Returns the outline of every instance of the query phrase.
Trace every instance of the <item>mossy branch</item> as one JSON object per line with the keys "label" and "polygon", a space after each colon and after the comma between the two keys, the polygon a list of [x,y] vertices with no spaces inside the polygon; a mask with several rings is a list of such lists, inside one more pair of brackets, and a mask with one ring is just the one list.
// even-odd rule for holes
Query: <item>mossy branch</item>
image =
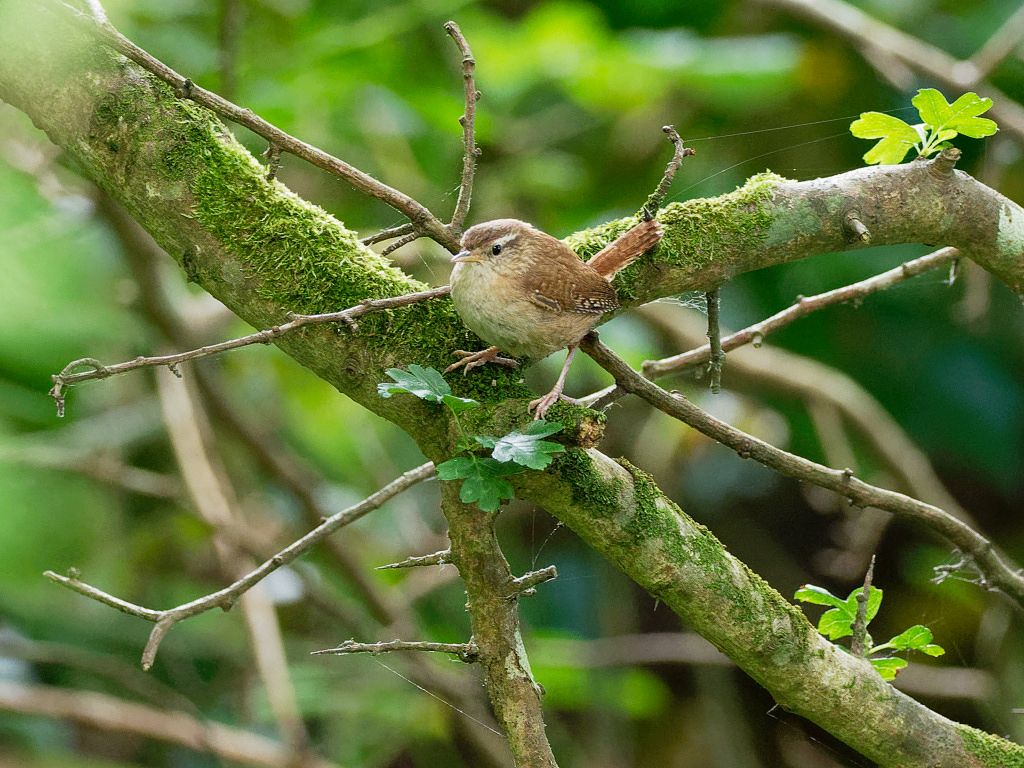
{"label": "mossy branch", "polygon": [[656,486],[651,477],[623,460],[616,462],[596,450],[573,449],[556,459],[548,473],[529,473],[516,479],[517,495],[540,504],[644,589],[675,611],[688,626],[709,640],[773,695],[780,705],[813,721],[879,765],[909,768],[958,768],[1015,765],[1024,761],[1024,747],[973,730],[942,717],[884,682],[867,661],[853,656],[824,639],[797,608],[725,549],[709,530],[689,517]]}

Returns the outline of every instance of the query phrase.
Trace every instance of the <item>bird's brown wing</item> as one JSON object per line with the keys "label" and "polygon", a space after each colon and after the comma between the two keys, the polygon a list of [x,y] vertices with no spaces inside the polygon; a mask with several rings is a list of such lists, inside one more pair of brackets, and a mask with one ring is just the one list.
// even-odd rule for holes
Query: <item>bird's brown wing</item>
{"label": "bird's brown wing", "polygon": [[553,275],[551,279],[537,279],[530,297],[534,304],[554,312],[570,312],[599,315],[618,308],[617,293],[608,282],[592,269],[574,257],[575,263],[571,268]]}
{"label": "bird's brown wing", "polygon": [[592,257],[587,264],[606,280],[611,280],[617,272],[626,267],[646,251],[655,246],[660,240],[663,234],[656,220],[643,221],[630,229]]}

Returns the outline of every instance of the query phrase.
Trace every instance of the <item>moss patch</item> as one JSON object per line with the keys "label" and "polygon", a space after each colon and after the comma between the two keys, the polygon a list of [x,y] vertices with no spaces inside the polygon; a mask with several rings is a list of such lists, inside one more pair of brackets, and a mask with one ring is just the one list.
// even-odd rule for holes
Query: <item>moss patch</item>
{"label": "moss patch", "polygon": [[[776,186],[786,180],[770,171],[750,177],[745,184],[732,192],[715,198],[703,198],[670,204],[661,210],[657,217],[664,230],[663,240],[652,252],[619,274],[614,281],[622,305],[643,303],[664,291],[658,276],[671,273],[671,284],[681,284],[686,275],[715,274],[715,261],[725,262],[732,251],[749,250],[751,243],[763,242],[774,219],[765,204],[772,200]],[[571,235],[564,241],[586,260],[610,242],[636,224],[636,217],[628,217]]]}
{"label": "moss patch", "polygon": [[968,752],[980,759],[982,765],[1003,768],[1024,768],[1024,746],[1009,741],[999,737],[959,723],[956,727]]}

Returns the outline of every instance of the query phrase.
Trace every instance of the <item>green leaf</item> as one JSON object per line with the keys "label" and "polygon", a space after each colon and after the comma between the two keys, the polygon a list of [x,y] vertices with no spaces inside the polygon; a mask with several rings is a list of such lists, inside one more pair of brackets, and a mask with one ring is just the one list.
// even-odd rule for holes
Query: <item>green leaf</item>
{"label": "green leaf", "polygon": [[834,595],[825,588],[810,584],[806,584],[799,588],[794,595],[794,599],[813,604],[830,606],[838,608],[845,608],[846,602],[842,599]]}
{"label": "green leaf", "polygon": [[442,398],[442,402],[448,406],[453,412],[457,414],[476,407],[479,405],[478,401],[468,398],[464,398],[445,393]]}
{"label": "green leaf", "polygon": [[474,456],[457,456],[437,466],[438,477],[443,480],[463,480],[459,498],[465,503],[476,503],[481,510],[489,512],[495,511],[500,507],[501,501],[514,498],[514,489],[505,477],[523,471],[519,466],[503,464],[490,458],[481,458]]}
{"label": "green leaf", "polygon": [[834,608],[827,611],[820,618],[818,624],[818,631],[823,635],[834,641],[852,634],[852,627],[855,617],[845,608]]}
{"label": "green leaf", "polygon": [[542,420],[533,421],[524,431],[513,431],[498,439],[482,436],[476,438],[481,445],[492,448],[492,458],[500,463],[512,462],[534,470],[542,470],[552,462],[554,454],[564,452],[565,447],[561,444],[541,439],[562,430],[562,425],[557,423],[549,423]]}
{"label": "green leaf", "polygon": [[[993,102],[988,98],[982,98],[973,92],[968,92],[959,97],[952,105],[948,104],[942,94],[934,89],[920,89],[912,102],[919,112],[924,122],[940,134],[938,142],[954,137],[957,133],[973,138],[981,138],[992,135],[998,131],[998,125],[990,119],[977,117],[992,108]],[[954,131],[953,135],[943,137],[943,133]]]}
{"label": "green leaf", "polygon": [[[865,616],[866,624],[870,622],[877,614],[881,604],[883,596],[883,591],[873,586],[870,586]],[[863,587],[857,587],[848,596],[845,602],[848,609],[855,617],[858,606],[857,595],[863,591]]]}
{"label": "green leaf", "polygon": [[852,123],[850,127],[851,133],[858,138],[882,139],[863,156],[867,164],[898,164],[903,160],[909,150],[922,141],[922,136],[915,128],[904,121],[891,115],[878,112],[867,112],[861,114],[860,118]]}
{"label": "green leaf", "polygon": [[869,659],[872,665],[884,680],[893,680],[901,669],[905,668],[909,664],[906,660],[899,658],[881,658],[877,659]]}
{"label": "green leaf", "polygon": [[887,644],[899,650],[920,650],[930,645],[934,635],[928,627],[921,625],[915,625],[889,640]]}
{"label": "green leaf", "polygon": [[917,649],[921,652],[933,657],[944,655],[945,651],[944,648],[936,644],[928,644]]}
{"label": "green leaf", "polygon": [[416,364],[411,364],[408,371],[396,368],[387,369],[386,373],[392,378],[394,382],[382,382],[377,385],[377,390],[381,397],[387,398],[396,393],[402,392],[411,394],[421,399],[438,403],[444,402],[444,398],[451,395],[451,389],[438,371],[432,368],[425,368]]}

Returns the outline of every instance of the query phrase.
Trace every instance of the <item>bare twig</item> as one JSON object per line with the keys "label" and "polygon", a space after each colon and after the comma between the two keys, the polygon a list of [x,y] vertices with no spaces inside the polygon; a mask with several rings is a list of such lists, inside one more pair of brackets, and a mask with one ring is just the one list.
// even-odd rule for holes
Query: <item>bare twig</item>
{"label": "bare twig", "polygon": [[[385,203],[407,216],[417,232],[432,239],[453,252],[458,251],[458,238],[423,205],[411,197],[381,182],[365,172],[326,152],[294,137],[245,108],[239,106],[211,91],[204,89],[175,71],[124,36],[109,21],[93,12],[90,24],[107,44],[174,88],[181,98],[187,98],[212,110],[222,117],[245,127],[266,139],[273,145],[345,180],[357,189]],[[99,3],[93,0],[89,4],[98,7]]]}
{"label": "bare twig", "polygon": [[413,232],[412,224],[406,223],[397,226],[382,230],[372,235],[362,238],[360,242],[365,245],[369,245],[395,238],[407,235]]}
{"label": "bare twig", "polygon": [[29,685],[3,679],[0,683],[0,710],[61,719],[108,731],[132,734],[187,747],[198,752],[212,754],[228,762],[276,768],[287,765],[297,768],[337,768],[335,763],[310,755],[295,755],[290,749],[278,742],[259,734],[200,719],[186,712],[150,706],[91,691],[77,691],[41,685]]}
{"label": "bare twig", "polygon": [[721,378],[725,357],[722,345],[720,323],[720,288],[716,288],[706,293],[707,318],[708,322],[707,336],[709,340],[709,361],[707,370],[711,393],[718,394],[721,389]]}
{"label": "bare twig", "polygon": [[852,628],[851,651],[856,656],[863,657],[867,649],[867,625],[868,621],[867,612],[876,556],[872,555],[864,580],[862,590],[857,595],[857,609],[854,623]]}
{"label": "bare twig", "polygon": [[[447,295],[451,289],[447,285],[400,296],[377,299],[368,299],[350,308],[337,312],[314,315],[301,315],[290,313],[288,322],[249,335],[180,353],[149,357],[140,356],[132,360],[107,366],[92,358],[84,358],[70,362],[60,373],[52,376],[53,385],[49,393],[56,403],[58,415],[63,416],[65,400],[64,388],[88,380],[101,379],[146,367],[166,366],[171,367],[184,362],[255,344],[268,344],[285,334],[307,325],[344,322],[350,326],[355,326],[355,319],[365,314],[399,307]],[[87,367],[92,370],[74,372],[80,367]]]}
{"label": "bare twig", "polygon": [[635,371],[609,349],[592,333],[581,342],[581,348],[614,377],[619,387],[628,392],[638,395],[655,407],[737,452],[743,458],[751,458],[785,475],[832,490],[847,497],[854,505],[882,509],[931,529],[970,556],[984,575],[986,589],[1000,589],[1019,604],[1024,605],[1024,572],[997,550],[991,541],[946,511],[908,496],[867,484],[847,471],[832,469],[784,451],[715,418],[681,396],[668,393]]}
{"label": "bare twig", "polygon": [[445,549],[428,555],[418,556],[412,556],[404,560],[375,567],[377,570],[411,568],[414,567],[436,565],[443,565],[451,562],[451,553],[449,549]]}
{"label": "bare twig", "polygon": [[509,597],[517,597],[521,595],[531,595],[535,593],[536,586],[558,577],[556,566],[552,565],[538,570],[532,571],[512,580],[510,584],[510,592]]}
{"label": "bare twig", "polygon": [[346,641],[334,648],[315,651],[310,655],[339,655],[363,653],[378,655],[385,653],[409,651],[422,652],[435,652],[453,654],[466,663],[475,663],[479,658],[479,650],[475,643],[445,643],[422,641],[403,641],[396,640],[373,643],[362,643],[351,640]]}
{"label": "bare twig", "polygon": [[654,218],[664,199],[684,158],[696,154],[695,150],[684,147],[683,142],[673,125],[666,125],[662,129],[674,148],[673,156],[667,165],[660,182],[645,203],[640,212],[644,220],[649,220]]}
{"label": "bare twig", "polygon": [[464,85],[465,109],[459,121],[463,131],[464,154],[459,193],[449,226],[450,231],[454,234],[460,234],[470,207],[476,164],[480,151],[475,142],[475,118],[476,104],[480,97],[480,93],[476,88],[474,76],[475,61],[466,39],[455,21],[447,21],[444,26],[445,31],[451,36],[462,56],[462,73]]}
{"label": "bare twig", "polygon": [[179,622],[217,607],[228,611],[240,595],[278,568],[289,563],[336,530],[357,520],[380,506],[389,499],[413,485],[434,475],[434,465],[428,462],[402,475],[362,501],[330,517],[317,527],[232,584],[208,595],[166,610],[155,610],[130,603],[80,581],[75,571],[66,576],[50,571],[43,573],[46,577],[78,593],[128,614],[156,624],[143,652],[142,665],[145,670],[151,668],[161,641],[168,631]]}
{"label": "bare twig", "polygon": [[[757,323],[723,338],[721,342],[723,351],[727,352],[749,343],[759,346],[767,335],[782,328],[803,317],[832,305],[849,302],[859,302],[868,296],[891,287],[910,278],[948,264],[960,255],[956,248],[943,248],[934,252],[907,262],[895,268],[858,282],[827,292],[808,297],[801,297],[791,306]],[[641,368],[645,376],[654,378],[708,362],[712,355],[710,343],[681,354],[655,361],[646,361]]]}
{"label": "bare twig", "polygon": [[381,251],[381,256],[387,256],[408,244],[416,241],[420,236],[414,232],[391,243]]}

